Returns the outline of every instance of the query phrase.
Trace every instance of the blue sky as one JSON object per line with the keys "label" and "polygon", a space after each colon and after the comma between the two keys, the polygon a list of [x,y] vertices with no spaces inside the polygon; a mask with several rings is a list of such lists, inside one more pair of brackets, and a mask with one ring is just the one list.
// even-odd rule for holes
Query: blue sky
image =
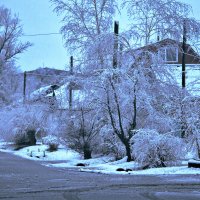
{"label": "blue sky", "polygon": [[[22,70],[30,70],[35,69],[39,67],[49,67],[61,69],[65,69],[68,65],[69,61],[69,55],[66,50],[63,46],[62,35],[50,35],[48,36],[36,36],[38,37],[24,36],[21,41],[29,41],[34,44],[24,53],[20,55],[17,62],[18,66],[20,66]],[[23,25],[24,34],[52,33],[57,33],[62,25],[60,22],[61,19],[53,12],[53,8],[49,2],[49,0],[0,0],[0,5],[3,5],[8,8],[14,13],[18,15],[21,20],[21,24]],[[193,7],[195,17],[200,20],[200,0],[181,0],[184,2],[192,5]],[[122,21],[119,22],[122,23]]]}
{"label": "blue sky", "polygon": [[[59,23],[60,19],[56,14],[52,12],[53,8],[48,0],[0,0],[0,4],[2,4],[6,7],[11,9],[12,13],[16,13],[19,17],[23,26],[24,34],[49,33],[53,33],[58,32],[62,24]],[[26,52],[20,55],[17,62],[20,67],[21,65],[21,70],[29,70],[44,66],[62,69],[64,69],[68,63],[69,56],[63,46],[62,37],[61,35],[51,35],[47,36],[36,36],[38,37],[25,36],[21,38],[22,40],[27,41],[27,40],[34,44]]]}

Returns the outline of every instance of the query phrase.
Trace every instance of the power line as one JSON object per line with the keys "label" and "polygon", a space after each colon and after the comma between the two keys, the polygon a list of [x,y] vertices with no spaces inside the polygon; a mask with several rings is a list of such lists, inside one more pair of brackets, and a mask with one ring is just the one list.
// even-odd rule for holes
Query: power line
{"label": "power line", "polygon": [[[67,75],[66,73],[66,75],[52,74],[48,74],[34,73],[27,71],[26,70],[27,77],[30,75],[34,76],[43,77],[52,77],[65,78],[69,78],[71,76],[70,71],[65,71],[70,73]],[[73,75],[79,77],[86,74],[78,73]]]}
{"label": "power line", "polygon": [[[44,74],[36,73],[28,72],[27,70],[27,75],[41,76],[44,77],[53,77],[66,78],[70,76],[68,75],[64,75],[66,76],[62,75],[53,74],[51,75]],[[66,70],[66,72],[67,72],[67,71]]]}
{"label": "power line", "polygon": [[37,36],[42,36],[55,35],[59,35],[62,33],[58,33],[54,32],[56,33],[44,33],[30,34],[24,34],[21,36],[25,36],[30,37],[28,36],[32,37]]}

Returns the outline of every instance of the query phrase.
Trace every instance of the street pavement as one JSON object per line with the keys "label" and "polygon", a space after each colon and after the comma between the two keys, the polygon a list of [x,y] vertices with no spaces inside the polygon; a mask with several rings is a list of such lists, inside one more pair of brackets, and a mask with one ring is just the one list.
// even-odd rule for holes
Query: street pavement
{"label": "street pavement", "polygon": [[135,175],[108,175],[95,173],[83,172],[79,171],[78,168],[65,169],[63,168],[54,168],[43,166],[40,161],[33,161],[18,157],[8,153],[0,152],[0,199],[7,200],[7,199],[30,200],[70,200],[200,200],[200,175],[157,175],[153,176]]}

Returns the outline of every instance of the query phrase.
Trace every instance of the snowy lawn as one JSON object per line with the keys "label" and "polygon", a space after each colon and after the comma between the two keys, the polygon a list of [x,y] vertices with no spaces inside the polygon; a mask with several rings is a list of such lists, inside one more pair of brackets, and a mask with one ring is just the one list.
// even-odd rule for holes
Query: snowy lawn
{"label": "snowy lawn", "polygon": [[[183,166],[168,167],[162,168],[155,168],[143,170],[138,170],[140,166],[135,162],[131,162],[127,163],[126,158],[116,161],[110,156],[103,156],[94,158],[87,160],[83,160],[81,155],[74,151],[63,146],[59,147],[58,151],[51,152],[47,151],[48,147],[47,145],[37,145],[23,148],[15,152],[12,148],[8,148],[10,144],[0,141],[0,151],[8,152],[21,157],[28,159],[39,161],[48,161],[43,163],[43,164],[50,167],[73,168],[77,168],[81,171],[86,171],[91,172],[111,174],[119,174],[142,175],[156,175],[179,174],[200,174],[200,169],[196,168],[187,168],[187,161],[183,162]],[[86,166],[77,167],[78,162],[83,164]],[[120,168],[124,169],[128,171],[115,171]]]}
{"label": "snowy lawn", "polygon": [[[52,151],[54,152],[47,151],[48,147],[48,145],[44,145],[40,144],[33,146],[25,147],[19,150],[15,151],[11,145],[11,143],[7,144],[9,143],[0,142],[0,151],[9,152],[10,152],[18,156],[22,156],[21,157],[33,160],[44,161],[59,161],[64,160],[68,161],[77,160],[81,159],[81,155],[73,150],[67,149],[65,147],[61,146],[59,147],[58,151]],[[7,149],[6,147],[7,145]]]}

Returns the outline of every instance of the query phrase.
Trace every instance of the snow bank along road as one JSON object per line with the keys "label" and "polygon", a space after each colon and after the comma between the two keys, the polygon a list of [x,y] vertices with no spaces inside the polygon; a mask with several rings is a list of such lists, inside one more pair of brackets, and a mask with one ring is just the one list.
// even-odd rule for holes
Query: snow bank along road
{"label": "snow bank along road", "polygon": [[39,163],[34,161],[28,160],[6,153],[0,152],[0,198],[5,200],[9,199],[32,200],[30,199],[39,200],[108,200],[159,200],[168,200],[166,199],[175,200],[200,200],[200,175],[169,175],[162,176],[120,175],[110,175],[82,172],[81,172],[76,169],[63,169],[51,168],[43,166]]}

